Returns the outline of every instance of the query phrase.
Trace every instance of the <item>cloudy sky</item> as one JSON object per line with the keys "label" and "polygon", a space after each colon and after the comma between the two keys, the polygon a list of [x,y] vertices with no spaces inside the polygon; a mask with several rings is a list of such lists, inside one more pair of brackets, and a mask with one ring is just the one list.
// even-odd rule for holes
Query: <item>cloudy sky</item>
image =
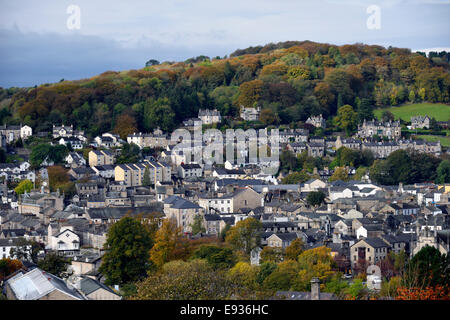
{"label": "cloudy sky", "polygon": [[[450,0],[225,0],[130,0],[126,1],[104,0],[0,0],[0,87],[32,86],[48,82],[56,82],[63,78],[71,80],[90,77],[108,70],[125,70],[142,68],[147,60],[152,58],[162,61],[180,61],[203,54],[211,57],[228,55],[239,48],[289,40],[309,40],[341,45],[359,42],[387,46],[405,47],[414,50],[436,48],[450,49]],[[375,5],[379,10],[379,15],[369,9]],[[379,20],[379,28],[367,27],[373,25]],[[70,10],[74,5],[77,10]]]}

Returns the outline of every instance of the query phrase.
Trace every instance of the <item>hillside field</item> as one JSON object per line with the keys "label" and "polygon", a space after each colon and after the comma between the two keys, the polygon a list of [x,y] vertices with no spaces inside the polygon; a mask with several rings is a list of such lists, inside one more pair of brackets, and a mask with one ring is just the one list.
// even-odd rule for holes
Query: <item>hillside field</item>
{"label": "hillside field", "polygon": [[386,109],[393,113],[396,119],[401,119],[405,121],[410,122],[411,120],[411,116],[415,116],[419,115],[433,117],[438,121],[446,121],[450,119],[450,105],[443,104],[439,103],[418,103],[414,104],[407,104],[400,106],[386,108],[382,108],[374,110],[374,114],[379,120],[382,114]]}

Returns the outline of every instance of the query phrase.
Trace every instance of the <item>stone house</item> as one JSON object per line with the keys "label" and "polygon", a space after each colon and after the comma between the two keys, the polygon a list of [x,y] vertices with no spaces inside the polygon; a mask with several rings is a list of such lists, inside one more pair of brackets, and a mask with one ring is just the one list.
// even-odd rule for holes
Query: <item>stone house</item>
{"label": "stone house", "polygon": [[97,147],[101,147],[109,149],[110,148],[117,147],[121,147],[122,145],[123,140],[121,140],[119,135],[118,134],[108,133],[104,133],[100,136],[98,136],[94,138],[94,140],[93,145]]}
{"label": "stone house", "polygon": [[17,140],[21,137],[21,125],[9,125],[3,124],[0,128],[0,135],[4,136],[6,140],[6,143],[11,143]]}
{"label": "stone house", "polygon": [[399,139],[401,136],[401,128],[400,121],[395,121],[383,122],[374,120],[370,121],[364,120],[363,124],[358,126],[358,131],[357,136],[363,138],[369,138],[375,136],[373,135],[377,135],[380,137],[386,137],[390,139]]}
{"label": "stone house", "polygon": [[70,145],[72,149],[77,150],[79,150],[83,148],[83,141],[75,137],[71,137],[65,138],[67,137],[62,137],[61,139],[60,137],[59,143],[60,145],[64,145],[66,146]]}
{"label": "stone house", "polygon": [[77,167],[84,166],[86,165],[86,161],[83,156],[76,152],[71,152],[66,156],[65,160],[67,164],[71,167]]}
{"label": "stone house", "polygon": [[255,121],[259,120],[261,110],[260,107],[254,108],[248,108],[241,106],[240,116],[243,120],[248,121]]}
{"label": "stone house", "polygon": [[306,121],[307,124],[310,124],[318,128],[326,128],[326,122],[321,113],[319,116],[310,116]]}
{"label": "stone house", "polygon": [[209,125],[210,124],[216,123],[220,123],[222,119],[220,112],[216,109],[212,110],[208,109],[200,109],[198,114],[198,118],[199,118],[202,120],[203,124]]}
{"label": "stone house", "polygon": [[174,219],[176,222],[178,227],[182,227],[184,232],[191,233],[191,226],[194,221],[194,217],[204,212],[204,209],[197,204],[175,195],[169,197],[164,200],[164,213],[167,219]]}
{"label": "stone house", "polygon": [[297,233],[293,232],[289,232],[287,233],[274,233],[270,236],[267,239],[267,246],[272,247],[276,247],[286,249],[295,239],[299,238],[298,237]]}
{"label": "stone house", "polygon": [[292,151],[295,155],[299,155],[301,154],[308,149],[307,144],[303,142],[292,142],[287,144],[287,149]]}
{"label": "stone house", "polygon": [[193,164],[182,164],[178,167],[178,171],[179,177],[184,179],[188,177],[200,177],[204,174],[203,173],[202,167],[198,164],[197,164],[191,163]]}
{"label": "stone house", "polygon": [[308,142],[307,144],[308,156],[315,157],[323,157],[325,154],[325,145],[324,143]]}
{"label": "stone house", "polygon": [[82,179],[84,178],[88,178],[91,176],[95,175],[95,171],[93,170],[89,167],[74,167],[76,168],[71,168],[67,173],[71,176],[76,180]]}
{"label": "stone house", "polygon": [[422,129],[424,128],[429,129],[431,120],[427,115],[423,116],[419,116],[421,115],[417,116],[412,116],[411,119],[411,129]]}
{"label": "stone house", "polygon": [[389,251],[390,247],[386,242],[379,238],[365,238],[357,242],[350,247],[351,263],[353,269],[358,263],[362,263],[375,264],[380,261],[385,259]]}
{"label": "stone house", "polygon": [[25,193],[21,195],[18,205],[18,213],[31,213],[37,216],[42,222],[47,223],[49,219],[49,215],[57,211],[62,211],[64,208],[64,195],[61,195],[58,191],[53,193],[35,192],[29,193]]}
{"label": "stone house", "polygon": [[89,166],[93,167],[94,166],[109,165],[113,165],[115,160],[115,156],[114,155],[111,151],[107,150],[91,150],[88,155],[89,162]]}
{"label": "stone house", "polygon": [[114,178],[116,182],[122,182],[128,186],[140,186],[143,184],[145,171],[148,169],[150,181],[151,184],[155,184],[155,186],[158,181],[162,182],[171,181],[171,167],[163,162],[158,162],[150,160],[145,160],[139,163],[124,164],[120,164],[115,167]]}
{"label": "stone house", "polygon": [[139,146],[141,149],[146,147],[153,148],[165,148],[169,145],[170,139],[168,139],[167,135],[162,132],[158,127],[151,133],[134,133],[126,137],[128,143],[133,143]]}

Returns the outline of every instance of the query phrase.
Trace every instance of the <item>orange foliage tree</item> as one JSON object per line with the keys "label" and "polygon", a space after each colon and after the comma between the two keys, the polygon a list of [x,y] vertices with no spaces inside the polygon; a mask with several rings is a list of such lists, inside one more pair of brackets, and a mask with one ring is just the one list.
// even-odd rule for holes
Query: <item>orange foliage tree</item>
{"label": "orange foliage tree", "polygon": [[23,265],[21,261],[14,259],[6,258],[4,258],[0,260],[0,281],[2,281],[7,277],[16,271],[23,267]]}
{"label": "orange foliage tree", "polygon": [[424,288],[416,287],[398,287],[397,292],[396,300],[450,300],[450,292],[447,284],[444,286],[440,285],[433,286],[429,286]]}
{"label": "orange foliage tree", "polygon": [[119,134],[122,139],[126,139],[128,135],[129,135],[138,131],[137,129],[137,125],[136,121],[134,117],[128,114],[121,114],[117,119],[115,127],[113,131],[115,133]]}
{"label": "orange foliage tree", "polygon": [[239,96],[237,101],[239,105],[243,105],[245,107],[253,107],[255,103],[259,100],[262,90],[263,85],[263,81],[259,80],[253,80],[241,84],[239,88]]}

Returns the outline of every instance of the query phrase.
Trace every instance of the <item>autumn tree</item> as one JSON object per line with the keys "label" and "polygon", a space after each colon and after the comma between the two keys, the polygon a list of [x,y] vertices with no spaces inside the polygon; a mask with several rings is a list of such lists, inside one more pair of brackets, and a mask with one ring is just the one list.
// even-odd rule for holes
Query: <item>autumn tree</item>
{"label": "autumn tree", "polygon": [[303,171],[295,172],[289,174],[282,179],[282,183],[285,184],[296,184],[303,183],[307,181],[311,178],[309,174],[306,171],[302,170]]}
{"label": "autumn tree", "polygon": [[325,82],[319,82],[314,89],[314,94],[321,106],[322,106],[324,110],[327,110],[327,115],[332,115],[335,111],[333,104],[335,100],[335,95],[333,94],[331,89],[329,85]]}
{"label": "autumn tree", "polygon": [[299,265],[297,261],[290,260],[286,260],[278,264],[277,268],[266,277],[263,282],[263,287],[270,290],[274,291],[283,290],[289,290],[292,288],[299,271]]}
{"label": "autumn tree", "polygon": [[260,80],[254,80],[246,82],[245,82],[240,85],[239,90],[239,95],[237,101],[238,104],[243,106],[246,107],[254,107],[255,105],[258,101],[260,97],[263,85],[263,82]]}
{"label": "autumn tree", "polygon": [[71,182],[68,174],[68,170],[60,166],[51,166],[47,168],[49,179],[49,186],[51,191],[55,191],[59,190],[69,196],[75,194],[75,183]]}
{"label": "autumn tree", "polygon": [[237,263],[229,270],[227,272],[228,277],[232,283],[238,287],[245,287],[254,290],[257,288],[257,275],[259,270],[256,266],[252,266],[247,262],[242,261]]}
{"label": "autumn tree", "polygon": [[134,117],[128,114],[121,114],[116,120],[116,124],[113,130],[113,132],[119,134],[120,138],[126,140],[127,136],[131,134],[136,133],[138,130],[136,121]]}
{"label": "autumn tree", "polygon": [[331,182],[340,180],[343,181],[347,181],[349,180],[348,171],[345,167],[338,167],[334,169],[336,170],[335,171],[329,180]]}
{"label": "autumn tree", "polygon": [[229,298],[233,292],[233,287],[223,272],[218,271],[209,266],[207,262],[202,260],[194,260],[186,262],[177,260],[166,263],[158,273],[156,273],[137,283],[137,293],[130,300],[207,300],[211,299],[216,300]]}
{"label": "autumn tree", "polygon": [[450,300],[450,296],[448,287],[448,283],[446,286],[439,285],[426,287],[425,288],[417,287],[398,287],[396,293],[395,300]]}
{"label": "autumn tree", "polygon": [[260,255],[261,262],[271,262],[278,263],[284,260],[284,256],[285,254],[283,249],[281,248],[275,247],[265,246],[261,252]]}
{"label": "autumn tree", "polygon": [[215,269],[221,269],[230,268],[234,265],[236,258],[233,252],[230,248],[223,248],[216,245],[202,245],[193,253],[192,258],[195,259],[205,259],[209,265]]}
{"label": "autumn tree", "polygon": [[25,179],[20,182],[14,190],[17,195],[20,195],[26,192],[30,192],[33,188],[33,182],[27,179]]}
{"label": "autumn tree", "polygon": [[237,250],[240,250],[249,255],[252,250],[260,245],[262,228],[262,223],[254,218],[251,217],[246,219],[239,221],[235,226],[231,227],[227,233],[225,241]]}
{"label": "autumn tree", "polygon": [[150,252],[150,260],[154,263],[157,268],[161,268],[165,263],[173,259],[175,250],[179,246],[181,242],[182,232],[182,228],[177,226],[176,221],[172,219],[167,219],[163,221],[162,225],[155,235],[155,243]]}
{"label": "autumn tree", "polygon": [[347,104],[342,106],[338,109],[337,115],[334,119],[335,124],[346,132],[349,137],[356,128],[358,123],[358,115],[353,109],[353,107]]}
{"label": "autumn tree", "polygon": [[0,259],[0,281],[4,281],[2,280],[7,277],[16,271],[23,267],[23,265],[21,261],[16,259],[6,258],[2,258],[4,259]]}
{"label": "autumn tree", "polygon": [[120,285],[138,280],[145,276],[147,271],[150,267],[149,260],[149,252],[152,247],[153,241],[151,240],[149,229],[136,219],[126,216],[121,219],[110,227],[107,234],[107,239],[104,247],[106,252],[102,259],[102,264],[99,270],[105,275],[107,284],[111,285],[116,284]]}
{"label": "autumn tree", "polygon": [[266,108],[261,111],[260,117],[260,121],[262,121],[265,125],[269,125],[276,124],[279,120],[276,114],[270,109]]}
{"label": "autumn tree", "polygon": [[300,291],[310,291],[310,282],[313,277],[317,277],[324,284],[334,273],[335,263],[331,255],[331,249],[323,246],[317,248],[306,250],[298,256],[298,261],[300,270],[296,279],[295,288]]}
{"label": "autumn tree", "polygon": [[302,238],[298,238],[294,240],[293,240],[290,245],[286,248],[285,253],[285,259],[288,260],[293,260],[297,261],[298,257],[304,250],[305,244]]}

